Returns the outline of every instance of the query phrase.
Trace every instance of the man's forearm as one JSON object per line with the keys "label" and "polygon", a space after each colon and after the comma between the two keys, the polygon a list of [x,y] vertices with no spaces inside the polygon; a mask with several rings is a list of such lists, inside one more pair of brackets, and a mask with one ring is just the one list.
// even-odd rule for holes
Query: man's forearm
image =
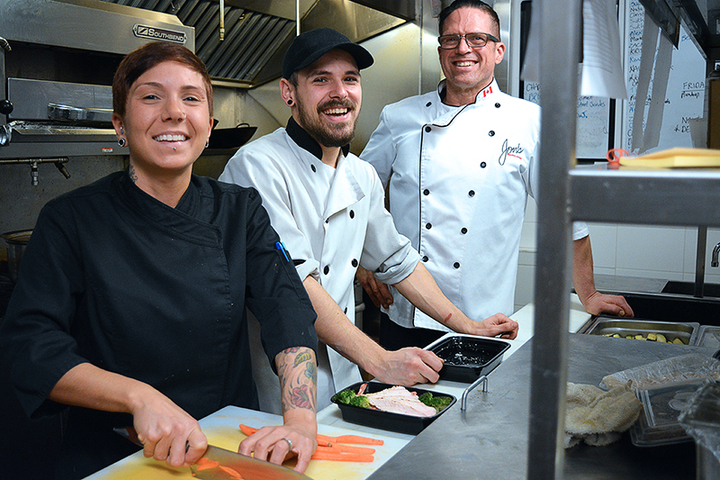
{"label": "man's forearm", "polygon": [[350,321],[336,302],[314,278],[308,276],[303,282],[317,315],[315,326],[319,338],[322,342],[331,347],[346,358],[355,363],[369,373],[376,375],[380,365],[379,361],[386,351]]}
{"label": "man's forearm", "polygon": [[596,292],[594,281],[592,251],[590,237],[586,237],[573,241],[573,258],[572,273],[573,285],[577,294],[583,305],[587,305],[587,299]]}
{"label": "man's forearm", "polygon": [[474,322],[470,319],[445,296],[427,269],[419,262],[413,272],[407,277],[393,286],[415,306],[423,312],[443,325],[457,332],[466,333],[472,332],[475,326]]}

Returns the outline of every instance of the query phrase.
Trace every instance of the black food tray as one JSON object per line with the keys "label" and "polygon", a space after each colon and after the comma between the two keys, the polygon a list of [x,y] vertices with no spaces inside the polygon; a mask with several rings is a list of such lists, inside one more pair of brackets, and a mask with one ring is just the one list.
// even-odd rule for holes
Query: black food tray
{"label": "black food tray", "polygon": [[[338,402],[335,394],[330,400],[340,408],[343,420],[348,422],[380,429],[402,433],[416,435],[429,425],[456,402],[456,397],[449,394],[412,387],[403,387],[412,392],[416,392],[418,396],[429,391],[435,397],[452,397],[451,403],[439,413],[430,417],[419,417],[354,406]],[[351,389],[357,394],[362,384],[367,383],[366,393],[374,393],[395,386],[394,385],[374,382],[359,382],[341,390]]]}
{"label": "black food tray", "polygon": [[442,380],[471,383],[478,379],[482,375],[487,375],[501,363],[504,352],[510,348],[510,343],[502,340],[480,337],[458,335],[444,338],[426,347],[446,362],[439,373]]}

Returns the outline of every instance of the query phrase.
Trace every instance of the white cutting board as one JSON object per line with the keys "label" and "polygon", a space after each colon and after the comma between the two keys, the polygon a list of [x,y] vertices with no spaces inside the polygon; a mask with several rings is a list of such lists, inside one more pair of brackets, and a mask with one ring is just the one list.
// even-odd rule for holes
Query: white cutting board
{"label": "white cutting board", "polygon": [[[374,463],[365,463],[324,461],[312,460],[305,474],[315,480],[361,480],[367,477],[384,463],[405,445],[408,441],[375,433],[319,424],[318,429],[320,434],[331,436],[352,434],[384,440],[384,446],[370,446],[376,449]],[[240,423],[258,428],[269,425],[282,425],[282,416],[232,406],[228,406],[199,421],[210,444],[237,452],[238,444],[246,437],[238,428]],[[172,468],[161,462],[146,458],[138,452],[86,478],[93,480],[194,480],[189,468]]]}

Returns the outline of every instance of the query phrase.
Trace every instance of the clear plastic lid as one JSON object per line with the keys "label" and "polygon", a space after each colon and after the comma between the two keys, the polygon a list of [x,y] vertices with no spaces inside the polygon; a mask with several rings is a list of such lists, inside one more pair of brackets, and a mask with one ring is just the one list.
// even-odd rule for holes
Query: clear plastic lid
{"label": "clear plastic lid", "polygon": [[631,430],[632,443],[637,446],[654,446],[680,443],[693,440],[678,420],[679,415],[687,406],[693,394],[704,384],[701,380],[695,382],[683,383],[656,387],[645,390],[640,390],[638,394],[643,404],[643,413]]}

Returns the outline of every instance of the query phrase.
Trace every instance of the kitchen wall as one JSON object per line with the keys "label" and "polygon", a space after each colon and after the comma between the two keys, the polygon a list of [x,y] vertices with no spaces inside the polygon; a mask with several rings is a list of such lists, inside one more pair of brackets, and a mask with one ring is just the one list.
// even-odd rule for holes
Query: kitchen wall
{"label": "kitchen wall", "polygon": [[[81,157],[73,158],[65,165],[71,177],[67,180],[52,163],[43,163],[38,166],[38,185],[31,185],[31,169],[29,164],[0,164],[0,233],[33,228],[38,214],[43,205],[51,199],[63,193],[94,181],[112,172],[124,168],[124,159],[120,156],[106,157]],[[6,246],[4,242],[0,242],[0,262],[6,258]]]}
{"label": "kitchen wall", "polygon": [[[594,264],[594,273],[599,274],[686,281],[694,282],[697,245],[697,227],[676,227],[591,223],[589,225]],[[528,203],[521,241],[515,304],[516,309],[520,308],[533,300],[533,288],[536,245],[535,240],[535,233],[537,226],[537,211],[534,200],[530,199]],[[705,283],[720,283],[720,268],[710,266],[713,247],[720,241],[720,229],[708,229],[705,259]]]}

